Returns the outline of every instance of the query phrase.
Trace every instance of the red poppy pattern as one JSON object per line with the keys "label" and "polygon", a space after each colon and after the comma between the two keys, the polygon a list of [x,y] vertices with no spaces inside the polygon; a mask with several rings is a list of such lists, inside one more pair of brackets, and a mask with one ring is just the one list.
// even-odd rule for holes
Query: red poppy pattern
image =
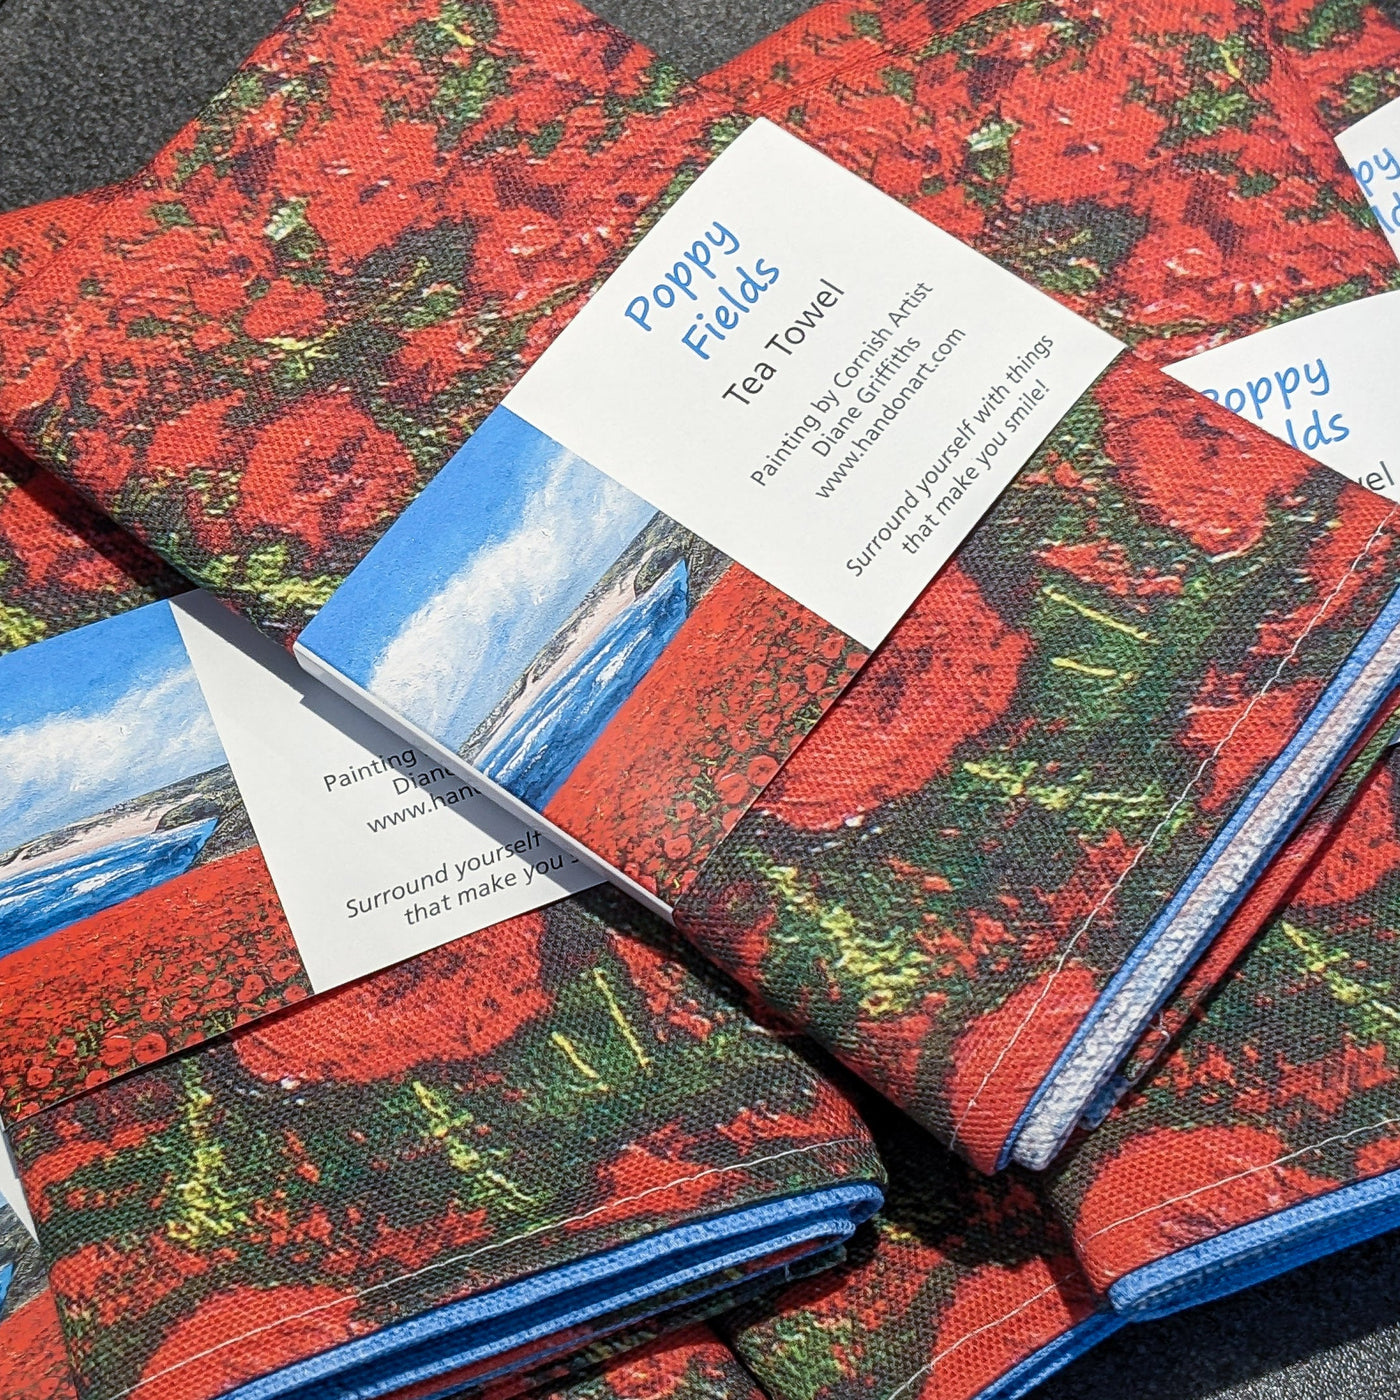
{"label": "red poppy pattern", "polygon": [[437,1307],[685,1222],[827,1186],[883,1179],[872,1143],[854,1110],[835,1089],[736,1009],[716,980],[677,961],[663,928],[606,887],[472,936],[24,1120],[12,1136],[81,1392],[211,1399],[237,1383]]}
{"label": "red poppy pattern", "polygon": [[[186,586],[166,565],[51,474],[39,470],[4,437],[0,438],[0,653],[175,592]],[[100,191],[88,196],[59,199],[43,205],[0,214],[0,307],[104,207],[109,191]]]}
{"label": "red poppy pattern", "polygon": [[40,1249],[10,1202],[0,1195],[0,1275],[5,1276],[0,1288],[0,1393],[12,1400],[76,1400],[68,1367],[60,1324],[46,1279]]}
{"label": "red poppy pattern", "polygon": [[866,1112],[890,1175],[885,1207],[854,1239],[842,1267],[798,1283],[761,1305],[737,1309],[718,1325],[769,1395],[808,1400],[855,1400],[868,1396],[909,1396],[916,1400],[972,1400],[1030,1357],[1091,1317],[1104,1304],[1089,1288],[1065,1233],[1043,1200],[1036,1179],[1015,1169],[992,1179],[978,1175],[890,1107],[870,1103]]}
{"label": "red poppy pattern", "polygon": [[1347,815],[1318,850],[1278,911],[1208,1002],[1198,1009],[1163,1060],[1057,1171],[1053,1197],[1091,1280],[1099,1288],[1172,1253],[1307,1200],[1400,1167],[1400,1042],[1393,993],[1400,980],[1400,817],[1395,800],[1400,751],[1392,748],[1360,785]]}
{"label": "red poppy pattern", "polygon": [[[657,1339],[602,1366],[595,1375],[541,1393],[541,1400],[765,1400],[755,1383],[730,1350],[708,1326],[697,1325]],[[489,1390],[483,1400],[497,1400]]]}
{"label": "red poppy pattern", "polygon": [[1132,360],[1122,360],[1081,400],[711,858],[676,909],[676,923],[705,953],[977,1166],[991,1171],[1018,1118],[1087,1011],[1308,710],[1398,582],[1389,506]]}
{"label": "red poppy pattern", "polygon": [[[1394,268],[1297,84],[1249,10],[1172,8],[1109,20],[1086,2],[958,11],[934,26],[924,5],[824,5],[697,90],[639,46],[564,0],[463,7],[455,0],[320,0],[295,12],[206,110],[0,313],[0,416],[34,453],[180,568],[284,641],[292,638],[662,209],[752,112],[774,116],[878,185],[1150,353],[1177,356],[1319,304],[1379,289]],[[549,816],[647,889],[672,903],[863,659],[848,642],[798,609],[746,607],[754,648],[735,648],[708,623],[743,589],[734,569],[671,660],[620,714],[555,800]],[[1223,512],[1212,462],[1200,511],[1231,538],[1262,503],[1241,499],[1238,519]],[[1173,436],[1167,417],[1139,421],[1145,496],[1157,435]],[[1090,112],[1109,146],[1066,144],[1076,112]],[[1271,694],[1282,724],[1309,703],[1302,689]],[[1134,587],[1176,586],[1148,576]]]}
{"label": "red poppy pattern", "polygon": [[51,1104],[310,996],[309,980],[259,848],[250,846],[212,861],[7,955],[0,963],[0,999],[6,1009],[0,1028],[0,1110],[11,1123]]}
{"label": "red poppy pattern", "polygon": [[1400,736],[1400,715],[1393,702],[1389,713],[1379,717],[1371,732],[1359,746],[1355,756],[1309,814],[1305,822],[1270,863],[1207,950],[1160,1011],[1124,1063],[1117,1077],[1121,1090],[1137,1082],[1170,1047],[1195,1010],[1228,972],[1306,871],[1310,862],[1342,821],[1358,791],[1387,750]]}
{"label": "red poppy pattern", "polygon": [[725,136],[727,104],[686,88],[668,65],[568,0],[465,5],[456,0],[322,0],[297,7],[208,107],[1,309],[0,420],[18,441],[181,570],[287,641],[554,336],[666,200],[676,196]]}
{"label": "red poppy pattern", "polygon": [[[188,575],[282,641],[290,641],[670,200],[736,129],[725,101],[698,93],[646,50],[569,2],[464,6],[456,0],[330,0],[297,10],[211,105],[1,310],[0,418],[32,452]],[[602,736],[549,815],[669,902],[860,664],[860,650],[839,632],[737,568],[702,603],[669,664]],[[651,767],[639,772],[635,711],[646,713]],[[680,686],[667,709],[649,706],[663,675]],[[723,627],[746,626],[753,647],[738,658]]]}
{"label": "red poppy pattern", "polygon": [[9,301],[25,280],[30,278],[55,255],[69,244],[77,233],[99,215],[116,193],[113,187],[104,187],[80,195],[63,197],[37,205],[0,213],[0,306]]}
{"label": "red poppy pattern", "polygon": [[0,1321],[0,1386],[8,1400],[78,1400],[64,1347],[62,1331],[50,1291],[45,1288],[8,1311]]}
{"label": "red poppy pattern", "polygon": [[1400,935],[1400,819],[1394,806],[1400,754],[1392,748],[1378,768],[1375,750],[1394,741],[1393,719],[1362,749],[1319,816],[1321,843],[1309,826],[1282,855],[1295,883],[1285,908],[1241,959],[1218,996],[1180,1035],[1173,1054],[1100,1132],[1087,1136],[1049,1178],[1011,1170],[989,1179],[967,1169],[895,1110],[869,1097],[861,1103],[890,1174],[885,1206],[848,1248],[848,1264],[726,1318],[721,1328],[770,1394],[834,1400],[900,1393],[932,1400],[970,1400],[1034,1354],[1111,1306],[1105,1290],[1133,1270],[1267,1216],[1400,1166],[1400,1132],[1395,1131],[1400,1056],[1391,997]]}
{"label": "red poppy pattern", "polygon": [[0,654],[141,604],[181,592],[189,586],[158,559],[51,474],[41,470],[0,437],[0,616]]}
{"label": "red poppy pattern", "polygon": [[[946,6],[837,0],[814,9],[706,79],[745,112],[774,119],[920,213],[1160,362],[1166,363],[1300,314],[1394,285],[1394,261],[1292,63],[1298,46],[1277,41],[1260,7],[1232,1],[1193,6],[1170,0],[1119,8],[1076,0],[991,5],[965,0]],[[1359,12],[1352,0],[1323,0],[1312,13]]]}
{"label": "red poppy pattern", "polygon": [[[309,983],[260,853],[253,847],[229,853],[137,898],[124,902],[0,960],[0,999],[7,1008],[0,1031],[0,1114],[8,1121],[310,994]],[[187,589],[186,581],[57,478],[38,468],[0,438],[0,652],[14,649]],[[108,204],[110,190],[0,216],[1,299],[23,277],[30,277]]]}
{"label": "red poppy pattern", "polygon": [[[14,1009],[0,1053],[8,1113],[25,1117],[83,1087],[103,1083],[306,995],[309,990],[258,851],[252,847],[48,939],[0,966],[5,1003]],[[346,1003],[358,1020],[323,1015],[310,1028],[276,1017],[234,1043],[234,1055],[252,1081],[272,1086],[293,1073],[310,1085],[360,1085],[434,1061],[487,1054],[553,1007],[542,981],[541,918],[487,930],[418,970],[411,964],[346,990]],[[18,645],[146,601],[145,576],[184,586],[152,557],[53,478],[20,460],[14,493],[26,507],[12,538],[12,566],[0,580],[0,602],[12,620],[27,603]],[[634,1363],[624,1353],[594,1376],[556,1391],[561,1400],[723,1396],[728,1400],[758,1400],[751,1380],[715,1336],[694,1330],[651,1342]],[[19,1400],[71,1400],[76,1395],[54,1299],[36,1271],[32,1289],[11,1288],[11,1308],[0,1321],[0,1391]],[[651,944],[616,935],[611,947],[662,1034],[690,1045],[728,1034],[728,1019],[682,966],[668,963]],[[599,1173],[599,1186],[635,1193],[639,1172],[656,1205],[700,1211],[720,1199],[695,1185],[665,1193],[676,1173],[679,1144],[662,1133],[636,1163]],[[833,1130],[829,1114],[757,1111],[745,1095],[722,1142],[750,1157],[785,1132],[796,1149],[816,1148]],[[311,1306],[328,1297],[313,1326],[281,1329],[243,1361],[256,1373],[350,1335],[340,1294],[315,1293]],[[234,1289],[207,1301],[194,1328],[172,1328],[148,1370],[175,1367],[172,1392],[185,1400],[185,1358],[214,1318],[240,1322],[244,1308],[266,1306],[264,1289]],[[655,1329],[631,1328],[561,1364],[560,1375],[576,1372],[594,1350],[614,1353],[654,1336]],[[151,1268],[171,1267],[187,1283],[189,1260],[154,1243]],[[432,1228],[404,1234],[401,1248],[432,1252]],[[366,1019],[387,1032],[376,1057],[362,1029]],[[116,1282],[116,1308],[128,1305],[131,1275]],[[75,594],[74,579],[100,579],[104,586]],[[65,587],[53,586],[53,560],[63,560]],[[71,1165],[93,1160],[80,1147]],[[464,981],[474,986],[475,998],[461,997]],[[286,1232],[277,1247],[293,1247]]]}
{"label": "red poppy pattern", "polygon": [[1373,0],[1282,0],[1267,7],[1276,39],[1313,95],[1320,118],[1331,132],[1339,132],[1400,95],[1400,27],[1392,8]]}
{"label": "red poppy pattern", "polygon": [[672,904],[690,887],[707,859],[867,659],[867,653],[844,634],[740,566],[731,564],[695,607],[680,630],[591,745],[545,808],[547,818],[643,886]]}

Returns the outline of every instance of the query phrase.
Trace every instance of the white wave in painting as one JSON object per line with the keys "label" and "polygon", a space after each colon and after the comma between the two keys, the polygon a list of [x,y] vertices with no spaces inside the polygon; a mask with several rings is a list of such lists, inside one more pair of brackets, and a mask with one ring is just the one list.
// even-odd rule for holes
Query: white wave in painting
{"label": "white wave in painting", "polygon": [[98,812],[133,793],[158,789],[187,775],[215,768],[226,759],[194,673],[187,665],[167,673],[154,684],[142,684],[122,694],[102,711],[55,714],[0,734],[0,774],[4,775],[5,799],[0,816],[0,852],[40,832],[68,824],[77,813]]}
{"label": "white wave in painting", "polygon": [[0,956],[59,929],[107,909],[187,871],[215,829],[216,821],[211,818],[167,830],[121,839],[99,849],[44,863],[27,863],[0,880]]}
{"label": "white wave in painting", "polygon": [[584,634],[583,645],[568,653],[567,664],[556,668],[531,693],[525,706],[507,718],[473,759],[481,771],[536,809],[542,809],[678,632],[687,615],[688,572],[684,562],[678,562],[648,590],[609,617],[601,630]]}
{"label": "white wave in painting", "polygon": [[512,530],[478,549],[448,583],[409,617],[377,657],[367,687],[375,696],[441,742],[456,749],[505,694],[614,560],[655,514],[652,506],[562,447],[552,456],[537,488],[524,500]]}

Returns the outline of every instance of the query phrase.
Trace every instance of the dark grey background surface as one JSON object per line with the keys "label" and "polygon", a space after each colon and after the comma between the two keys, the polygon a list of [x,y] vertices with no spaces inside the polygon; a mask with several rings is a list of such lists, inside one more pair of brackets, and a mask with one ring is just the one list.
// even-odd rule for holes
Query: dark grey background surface
{"label": "dark grey background surface", "polygon": [[[289,0],[0,0],[0,209],[8,209],[120,179],[131,173],[190,118],[280,17]],[[1226,1300],[1164,1320],[1126,1328],[1037,1391],[1038,1400],[1396,1400],[1400,1395],[1400,1235],[1362,1245]],[[594,9],[694,73],[715,66],[802,11],[802,0],[595,0]]]}

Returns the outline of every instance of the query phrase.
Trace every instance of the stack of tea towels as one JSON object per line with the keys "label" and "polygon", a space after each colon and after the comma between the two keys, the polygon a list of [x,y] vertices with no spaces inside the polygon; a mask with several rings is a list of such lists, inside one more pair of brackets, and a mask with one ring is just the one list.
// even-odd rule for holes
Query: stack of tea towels
{"label": "stack of tea towels", "polygon": [[[0,1111],[9,1150],[0,1189],[0,1394],[32,1400],[358,1400],[394,1396],[989,1400],[1020,1395],[1120,1326],[1203,1303],[1400,1224],[1400,493],[1270,415],[1294,396],[1333,439],[1334,337],[1399,311],[1382,124],[1400,91],[1400,29],[1381,5],[827,0],[708,77],[693,80],[570,0],[302,0],[196,119],[124,184],[0,216]],[[1043,296],[1108,347],[1102,363],[879,644],[869,648],[612,482],[566,497],[558,458],[524,459],[501,403],[669,208],[748,141],[796,139]],[[412,604],[429,640],[462,632],[498,591],[520,627],[518,689],[481,698],[472,669],[428,647],[406,687],[352,637],[439,537],[479,529],[479,485],[500,460],[538,473],[552,516],[515,556],[487,530],[492,570]],[[309,770],[327,802],[383,793],[408,873],[374,881],[356,846],[309,841],[290,786],[306,736],[340,758]],[[482,739],[522,694],[550,699],[550,742],[576,749],[567,766],[491,765]],[[1311,354],[1234,399],[1199,368],[1300,333]],[[637,603],[656,629],[570,690],[565,666]],[[585,558],[609,550],[540,643],[520,640],[553,605],[545,545]],[[308,937],[306,867],[363,901],[329,942]]]}

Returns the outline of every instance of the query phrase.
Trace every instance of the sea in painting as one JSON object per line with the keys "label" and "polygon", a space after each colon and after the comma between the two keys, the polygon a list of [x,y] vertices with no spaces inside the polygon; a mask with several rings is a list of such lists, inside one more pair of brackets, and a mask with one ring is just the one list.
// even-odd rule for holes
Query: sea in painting
{"label": "sea in painting", "polygon": [[371,552],[302,635],[301,645],[530,806],[541,811],[678,634],[699,600],[731,564],[729,559],[581,458],[505,409],[497,409]]}
{"label": "sea in painting", "polygon": [[163,601],[0,657],[0,773],[6,790],[0,833],[0,957],[183,875],[199,863],[247,844],[252,837],[236,786],[169,607]]}

